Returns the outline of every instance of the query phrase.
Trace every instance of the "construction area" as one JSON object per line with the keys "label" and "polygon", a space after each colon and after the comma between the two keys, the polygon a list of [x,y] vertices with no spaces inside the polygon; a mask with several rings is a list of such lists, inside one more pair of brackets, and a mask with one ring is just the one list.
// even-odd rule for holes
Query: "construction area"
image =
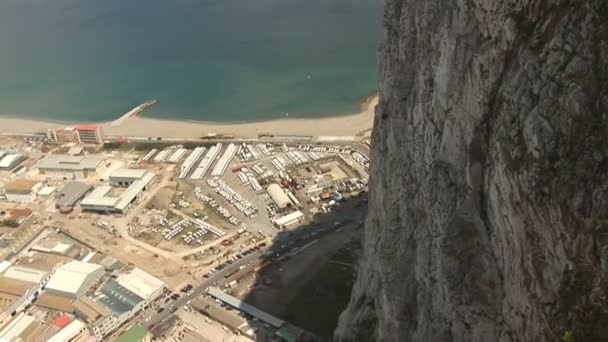
{"label": "construction area", "polygon": [[[0,253],[13,263],[32,259],[60,279],[49,282],[47,301],[68,316],[79,318],[94,336],[119,337],[129,327],[139,326],[154,337],[200,340],[239,340],[288,340],[287,335],[306,336],[307,332],[297,326],[316,331],[298,318],[292,323],[289,310],[282,310],[297,300],[296,293],[312,280],[314,273],[305,271],[327,260],[348,241],[358,236],[362,218],[350,213],[364,203],[367,189],[369,162],[366,146],[227,142],[223,143],[171,144],[124,145],[108,147],[73,144],[54,145],[37,140],[11,139],[5,154],[10,156],[11,168],[0,169]],[[162,282],[166,292],[150,302],[140,301],[136,286],[124,294],[133,305],[126,307],[111,296],[131,285],[112,282],[108,274],[128,271],[133,267]],[[101,305],[118,317],[125,318],[124,323],[105,328],[78,316],[68,304],[56,297],[84,298],[83,311],[105,311],[96,307]],[[71,287],[62,280],[69,274],[83,274],[80,287]],[[47,261],[40,258],[31,258],[33,243],[40,245],[38,253],[58,254]],[[233,308],[242,302],[251,305],[252,309]],[[209,327],[204,331],[197,328],[197,324]],[[71,138],[74,132],[59,132]],[[78,330],[81,325],[75,323],[71,330]],[[267,300],[277,305],[262,305]],[[281,325],[271,317],[280,317]],[[295,296],[280,296],[291,292]]]}

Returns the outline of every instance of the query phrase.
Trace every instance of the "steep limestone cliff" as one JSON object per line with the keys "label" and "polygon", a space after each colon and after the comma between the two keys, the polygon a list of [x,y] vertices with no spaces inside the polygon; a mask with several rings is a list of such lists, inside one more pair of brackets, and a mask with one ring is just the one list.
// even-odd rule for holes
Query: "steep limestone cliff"
{"label": "steep limestone cliff", "polygon": [[373,137],[369,218],[366,224],[363,258],[348,309],[342,314],[336,336],[338,341],[560,341],[571,333],[575,341],[598,341],[607,338],[608,205],[608,0],[386,0],[383,41],[379,52],[380,92]]}

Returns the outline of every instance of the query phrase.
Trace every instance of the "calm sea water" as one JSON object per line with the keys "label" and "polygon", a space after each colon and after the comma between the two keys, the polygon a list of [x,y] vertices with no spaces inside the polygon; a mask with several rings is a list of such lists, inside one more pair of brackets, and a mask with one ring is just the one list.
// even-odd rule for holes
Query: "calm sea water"
{"label": "calm sea water", "polygon": [[158,99],[159,103],[147,112],[146,116],[217,121],[256,120],[288,116],[311,117],[353,112],[362,98],[373,92],[376,87],[375,55],[380,34],[382,0],[14,0],[0,0],[0,114],[71,121],[105,120],[117,117],[146,99]]}

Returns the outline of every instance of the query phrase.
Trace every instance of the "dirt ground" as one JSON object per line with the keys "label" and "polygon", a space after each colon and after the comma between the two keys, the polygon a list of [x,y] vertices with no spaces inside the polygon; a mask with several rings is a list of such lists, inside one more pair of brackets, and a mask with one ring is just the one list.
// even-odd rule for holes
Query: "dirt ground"
{"label": "dirt ground", "polygon": [[85,242],[95,247],[99,250],[120,260],[140,268],[154,275],[167,282],[170,287],[177,287],[185,281],[190,279],[184,264],[180,264],[130,244],[124,240],[115,236],[96,226],[88,225],[81,221],[74,220],[67,224],[60,225],[67,234]]}
{"label": "dirt ground", "polygon": [[164,187],[158,191],[154,197],[150,200],[146,206],[147,209],[153,209],[151,208],[159,209],[163,209],[168,208],[171,201],[175,192],[176,186],[172,185]]}

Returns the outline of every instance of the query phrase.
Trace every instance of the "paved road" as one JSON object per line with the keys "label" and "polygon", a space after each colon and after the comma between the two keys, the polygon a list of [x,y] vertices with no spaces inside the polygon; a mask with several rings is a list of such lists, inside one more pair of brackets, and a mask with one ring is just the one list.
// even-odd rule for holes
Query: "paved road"
{"label": "paved road", "polygon": [[[203,281],[196,285],[192,294],[188,295],[180,293],[181,297],[175,301],[171,301],[163,307],[166,309],[164,311],[153,316],[148,323],[148,327],[154,325],[154,326],[163,321],[170,316],[171,312],[170,308],[174,308],[178,309],[185,305],[188,301],[197,297],[205,292],[207,287],[213,286],[214,283],[218,283],[225,280],[225,275],[252,261],[254,261],[260,257],[263,253],[263,251],[255,252],[246,256],[220,271],[215,273],[207,279],[203,278]],[[250,270],[250,266],[249,268],[242,270],[246,271]]]}
{"label": "paved road", "polygon": [[[344,209],[331,215],[325,215],[318,224],[305,226],[301,229],[284,234],[274,240],[270,247],[266,248],[243,257],[222,270],[215,273],[207,279],[203,278],[200,282],[191,284],[194,286],[193,293],[190,295],[183,294],[178,300],[170,302],[164,306],[165,310],[160,313],[155,314],[147,323],[148,327],[155,326],[169,317],[172,309],[178,310],[190,300],[204,293],[208,287],[218,284],[225,281],[225,275],[238,269],[242,266],[257,259],[265,253],[272,253],[279,256],[297,247],[303,246],[316,239],[320,238],[322,234],[328,233],[332,232],[338,228],[355,228],[360,226],[361,221],[365,215],[366,210],[353,211],[353,209],[344,208]],[[249,272],[254,265],[250,265],[239,272]],[[335,220],[339,220],[342,219],[337,226]],[[350,206],[356,206],[351,201]]]}

